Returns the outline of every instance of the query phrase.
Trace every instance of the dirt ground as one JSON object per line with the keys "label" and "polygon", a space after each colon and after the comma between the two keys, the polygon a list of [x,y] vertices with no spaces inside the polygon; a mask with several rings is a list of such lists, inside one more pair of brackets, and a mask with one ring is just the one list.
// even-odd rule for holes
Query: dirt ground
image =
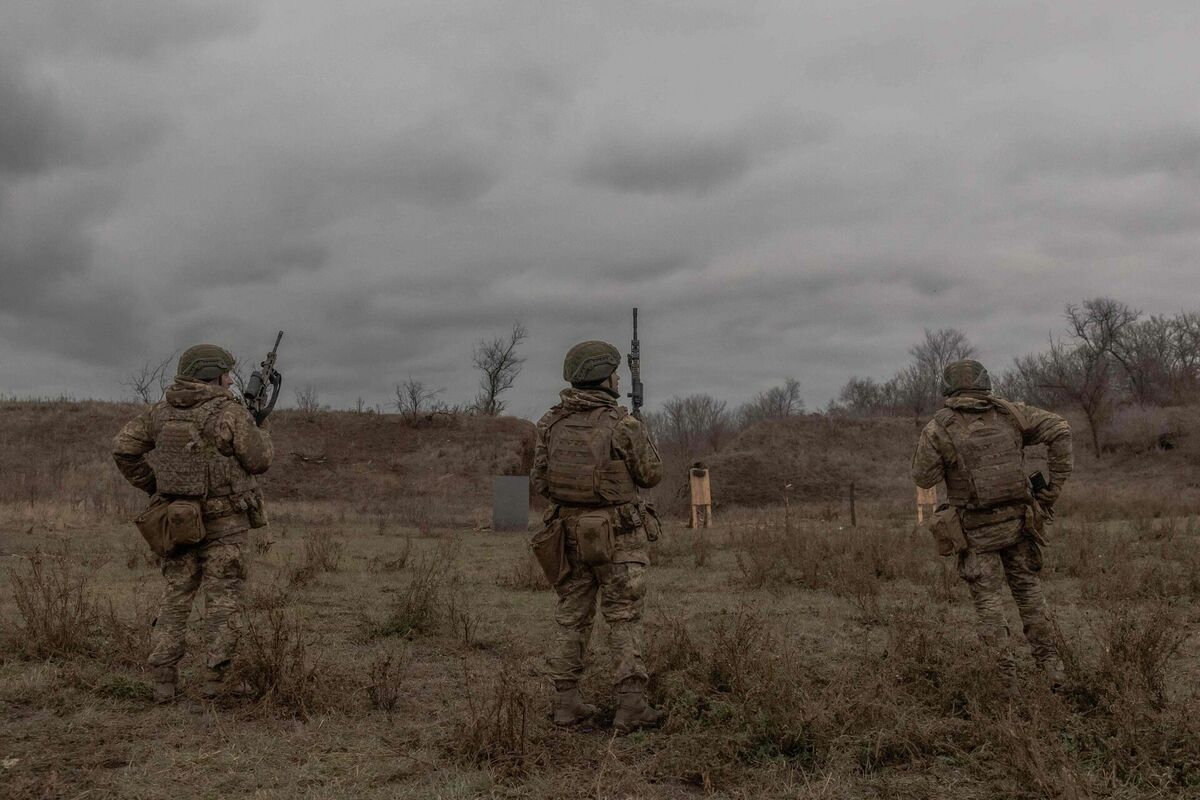
{"label": "dirt ground", "polygon": [[541,674],[543,653],[554,634],[553,598],[527,560],[525,534],[406,527],[334,504],[277,503],[270,552],[251,546],[251,590],[239,668],[258,697],[200,700],[195,656],[184,660],[185,700],[166,708],[152,705],[144,659],[147,627],[160,586],[156,568],[132,527],[118,523],[44,526],[8,523],[0,532],[0,610],[6,645],[0,666],[0,795],[7,797],[596,797],[927,797],[1194,796],[1200,787],[1195,625],[1200,576],[1197,518],[1062,521],[1046,561],[1047,592],[1061,626],[1074,688],[1066,697],[1049,694],[1017,637],[1023,666],[1019,696],[1011,703],[976,651],[965,588],[901,515],[867,505],[856,530],[780,509],[738,512],[703,534],[670,525],[656,548],[646,632],[653,699],[672,714],[663,730],[613,737],[603,624],[598,622],[585,690],[602,708],[600,727],[590,732],[562,732],[548,723],[549,688]]}

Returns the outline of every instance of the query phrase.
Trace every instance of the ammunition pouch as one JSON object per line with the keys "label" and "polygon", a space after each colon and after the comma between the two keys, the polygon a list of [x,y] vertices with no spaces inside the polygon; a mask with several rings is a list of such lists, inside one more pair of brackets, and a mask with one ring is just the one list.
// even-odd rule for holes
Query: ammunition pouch
{"label": "ammunition pouch", "polygon": [[135,525],[154,553],[161,557],[169,556],[180,549],[203,541],[206,533],[200,501],[192,499],[168,500],[159,496],[154,499],[148,508],[134,519]]}
{"label": "ammunition pouch", "polygon": [[656,509],[652,503],[645,501],[639,501],[637,505],[637,511],[649,542],[657,542],[661,536],[661,522],[657,515]]}
{"label": "ammunition pouch", "polygon": [[570,573],[570,565],[566,556],[566,535],[563,521],[555,517],[546,523],[542,530],[532,537],[530,546],[534,556],[550,584],[555,587]]}
{"label": "ammunition pouch", "polygon": [[614,533],[611,516],[608,512],[589,512],[576,517],[567,523],[572,526],[576,541],[579,560],[583,565],[598,566],[612,563],[615,549]]}
{"label": "ammunition pouch", "polygon": [[967,549],[968,547],[959,510],[953,506],[941,505],[933,515],[928,525],[928,529],[934,541],[938,554],[942,556],[952,556]]}

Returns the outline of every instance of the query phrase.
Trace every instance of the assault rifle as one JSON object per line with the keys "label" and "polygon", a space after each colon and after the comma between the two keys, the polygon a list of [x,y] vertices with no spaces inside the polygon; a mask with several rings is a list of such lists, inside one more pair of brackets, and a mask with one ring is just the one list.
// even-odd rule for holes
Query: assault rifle
{"label": "assault rifle", "polygon": [[640,341],[638,335],[638,310],[635,306],[633,310],[633,337],[631,342],[630,351],[627,357],[631,375],[631,390],[628,396],[631,400],[632,414],[637,419],[641,420],[641,410],[644,400],[644,387],[641,379],[640,362]]}
{"label": "assault rifle", "polygon": [[[284,332],[279,330],[274,346],[261,364],[261,368],[252,372],[251,376],[243,392],[247,407],[260,427],[274,409],[282,384],[282,376],[275,368],[278,349]],[[268,401],[268,386],[272,387]]]}

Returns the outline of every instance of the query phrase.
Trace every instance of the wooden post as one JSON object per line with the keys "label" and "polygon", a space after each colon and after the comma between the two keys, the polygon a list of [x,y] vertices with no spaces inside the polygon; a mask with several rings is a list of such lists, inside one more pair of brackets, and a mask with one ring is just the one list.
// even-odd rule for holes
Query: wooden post
{"label": "wooden post", "polygon": [[917,522],[922,523],[927,517],[931,517],[938,505],[937,490],[936,486],[927,489],[917,488],[916,492],[917,512]]}
{"label": "wooden post", "polygon": [[689,471],[689,479],[691,495],[691,525],[693,529],[701,527],[708,528],[712,523],[712,501],[710,481],[708,469],[701,464],[696,464]]}
{"label": "wooden post", "polygon": [[850,522],[852,527],[857,527],[856,509],[855,484],[852,480],[849,485]]}

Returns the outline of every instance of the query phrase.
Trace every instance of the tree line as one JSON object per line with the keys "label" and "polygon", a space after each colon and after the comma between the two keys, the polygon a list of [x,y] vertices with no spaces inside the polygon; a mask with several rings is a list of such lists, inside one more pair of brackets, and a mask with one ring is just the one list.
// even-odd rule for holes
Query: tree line
{"label": "tree line", "polygon": [[[1099,456],[1114,412],[1123,406],[1160,407],[1191,405],[1200,401],[1200,313],[1183,311],[1172,316],[1146,315],[1123,302],[1109,297],[1098,297],[1064,307],[1064,329],[1049,336],[1046,349],[1015,358],[1007,368],[992,372],[994,392],[1003,397],[1057,410],[1076,410],[1085,418],[1091,450]],[[911,414],[918,424],[940,405],[940,369],[953,360],[972,357],[976,352],[964,333],[956,329],[925,330],[924,340],[910,348],[911,363],[885,382],[854,376],[843,386],[829,411],[867,416]]]}

